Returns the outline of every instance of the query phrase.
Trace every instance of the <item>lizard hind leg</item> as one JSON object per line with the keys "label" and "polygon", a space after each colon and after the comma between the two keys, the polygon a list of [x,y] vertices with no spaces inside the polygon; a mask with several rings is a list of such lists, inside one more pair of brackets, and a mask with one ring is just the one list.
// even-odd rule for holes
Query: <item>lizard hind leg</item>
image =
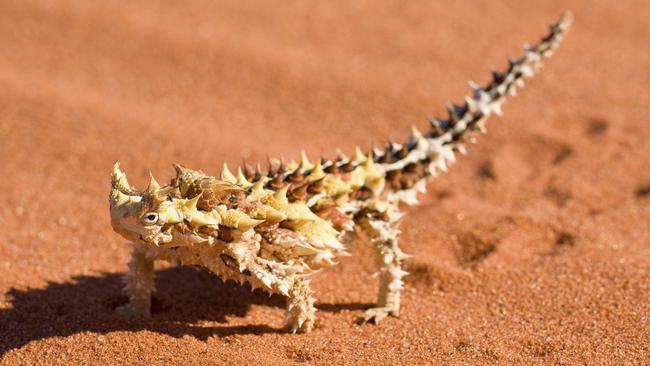
{"label": "lizard hind leg", "polygon": [[371,322],[377,324],[387,316],[399,316],[400,308],[400,293],[403,286],[402,278],[409,273],[402,269],[402,262],[410,256],[401,251],[398,245],[398,237],[400,232],[398,228],[399,220],[402,215],[395,207],[390,207],[387,211],[377,214],[370,214],[358,220],[358,224],[369,236],[375,250],[378,273],[380,284],[378,298],[376,307],[367,310],[356,319],[358,323],[367,323]]}

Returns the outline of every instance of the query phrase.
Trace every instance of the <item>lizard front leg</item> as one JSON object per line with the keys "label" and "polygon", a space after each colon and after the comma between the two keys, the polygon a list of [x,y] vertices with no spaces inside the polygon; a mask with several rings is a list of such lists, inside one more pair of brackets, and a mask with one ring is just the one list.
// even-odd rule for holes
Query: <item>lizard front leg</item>
{"label": "lizard front leg", "polygon": [[377,307],[366,310],[363,314],[358,317],[357,321],[361,323],[373,322],[377,324],[387,316],[399,316],[400,306],[400,294],[403,284],[402,277],[409,274],[402,269],[402,261],[408,257],[398,246],[398,238],[399,232],[398,227],[400,214],[392,208],[384,213],[375,215],[371,214],[358,220],[360,227],[369,235],[375,251],[379,274],[380,285],[377,303]]}
{"label": "lizard front leg", "polygon": [[299,332],[304,333],[310,332],[313,328],[315,323],[315,309],[314,304],[315,300],[312,296],[313,292],[309,286],[309,280],[297,279],[289,291],[289,295],[287,298],[287,306],[285,320],[286,327],[293,333]]}
{"label": "lizard front leg", "polygon": [[132,317],[137,316],[146,317],[150,317],[151,301],[151,293],[155,290],[154,277],[154,258],[147,256],[146,251],[136,244],[134,244],[131,261],[129,263],[129,271],[124,278],[125,284],[124,290],[130,301],[126,304],[117,308],[116,313],[125,316]]}

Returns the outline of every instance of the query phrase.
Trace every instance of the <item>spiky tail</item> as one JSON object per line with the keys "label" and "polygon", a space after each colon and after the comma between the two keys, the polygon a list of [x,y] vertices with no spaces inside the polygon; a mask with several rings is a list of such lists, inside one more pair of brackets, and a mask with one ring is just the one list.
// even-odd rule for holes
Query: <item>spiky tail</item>
{"label": "spiky tail", "polygon": [[[389,200],[416,204],[416,191],[425,189],[426,177],[447,169],[447,165],[455,160],[455,152],[465,153],[465,141],[472,141],[474,131],[484,131],[487,118],[493,114],[501,114],[501,107],[508,95],[515,95],[517,88],[522,87],[525,78],[531,78],[542,65],[543,60],[550,57],[570,28],[573,18],[571,12],[564,12],[556,24],[550,26],[550,32],[534,47],[525,46],[525,54],[518,59],[511,59],[506,72],[493,72],[493,80],[483,88],[469,82],[474,91],[473,96],[465,98],[465,103],[461,105],[449,105],[447,119],[432,119],[430,132],[423,134],[414,129],[411,137],[406,144],[391,143],[384,149],[373,149],[368,155],[358,149],[355,158],[350,159],[340,154],[335,160],[322,159],[316,164],[311,164],[304,153],[300,163],[292,163],[287,166],[270,162],[268,172],[262,174],[261,169],[254,170],[245,164],[236,177],[225,167],[220,178],[246,188],[262,186],[277,191],[284,187],[288,189],[287,195],[290,201],[306,201],[312,206],[311,200],[325,192],[334,198],[352,191],[351,197],[359,201],[380,193],[385,186]],[[323,175],[346,174],[356,172],[354,181],[339,182],[334,180],[328,188]],[[364,182],[359,185],[359,177]]]}
{"label": "spiky tail", "polygon": [[[483,88],[470,81],[474,93],[472,97],[467,97],[462,105],[448,105],[448,117],[444,119],[431,119],[431,131],[423,135],[415,131],[409,143],[404,145],[392,143],[383,151],[375,151],[375,161],[382,164],[390,187],[396,191],[410,188],[417,180],[412,177],[405,179],[410,174],[428,174],[435,175],[438,170],[446,171],[447,165],[455,160],[454,152],[465,153],[464,141],[472,141],[472,131],[485,132],[485,123],[492,114],[501,115],[501,107],[509,95],[516,96],[516,89],[524,86],[524,79],[533,77],[542,65],[543,60],[550,57],[570,28],[573,20],[572,14],[568,11],[563,13],[557,23],[550,26],[550,32],[536,45],[532,47],[526,45],[524,55],[517,59],[510,59],[508,69],[504,72],[492,71],[492,81]],[[416,169],[419,166],[427,169]]]}

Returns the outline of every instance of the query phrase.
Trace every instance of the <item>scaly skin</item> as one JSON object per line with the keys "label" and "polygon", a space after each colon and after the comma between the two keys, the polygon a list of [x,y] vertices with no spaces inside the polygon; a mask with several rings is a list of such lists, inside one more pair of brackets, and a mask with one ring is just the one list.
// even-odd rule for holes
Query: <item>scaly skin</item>
{"label": "scaly skin", "polygon": [[177,176],[167,185],[161,187],[152,177],[147,190],[138,191],[131,187],[117,162],[112,175],[112,188],[109,196],[111,220],[114,230],[135,244],[129,273],[126,277],[126,291],[131,302],[117,309],[123,315],[150,316],[150,295],[154,289],[153,264],[155,260],[178,261],[183,264],[204,266],[225,280],[235,280],[287,298],[286,326],[292,332],[310,332],[314,325],[315,300],[309,285],[309,276],[315,271],[333,265],[340,256],[346,255],[345,244],[348,234],[357,227],[368,233],[376,250],[380,284],[377,307],[368,310],[359,317],[358,321],[377,323],[387,316],[399,316],[402,279],[406,274],[401,265],[407,257],[398,246],[399,203],[415,204],[417,191],[424,191],[427,178],[447,169],[447,165],[455,161],[455,152],[465,153],[464,142],[473,141],[473,131],[483,131],[487,119],[492,113],[500,114],[501,106],[508,95],[514,95],[517,89],[541,67],[543,59],[550,57],[570,27],[572,20],[571,13],[565,13],[538,45],[527,47],[523,56],[510,62],[508,70],[502,73],[493,72],[493,80],[483,89],[471,83],[475,93],[460,106],[449,105],[449,118],[431,120],[431,131],[423,134],[414,129],[408,142],[404,144],[390,143],[384,150],[376,149],[364,155],[358,148],[353,159],[341,155],[333,161],[323,159],[312,164],[304,154],[300,163],[270,162],[267,172],[245,166],[234,174],[225,166],[219,179],[176,165]]}

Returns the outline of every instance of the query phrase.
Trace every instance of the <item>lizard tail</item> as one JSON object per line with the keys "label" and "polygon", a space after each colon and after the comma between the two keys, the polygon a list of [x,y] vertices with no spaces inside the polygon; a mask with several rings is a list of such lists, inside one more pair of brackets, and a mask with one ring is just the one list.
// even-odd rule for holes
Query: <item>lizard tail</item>
{"label": "lizard tail", "polygon": [[483,88],[470,81],[470,86],[473,90],[473,96],[465,98],[465,102],[460,105],[448,104],[448,117],[444,119],[431,119],[431,130],[422,135],[415,129],[409,142],[403,145],[392,143],[384,150],[374,152],[374,162],[381,163],[386,175],[387,184],[393,192],[410,189],[426,175],[435,175],[439,171],[446,171],[449,164],[455,161],[455,152],[465,153],[465,142],[474,140],[473,131],[485,132],[486,120],[493,114],[500,115],[502,106],[508,97],[516,95],[517,89],[523,87],[525,79],[533,77],[541,67],[544,60],[550,58],[572,25],[573,17],[571,12],[565,11],[555,24],[551,25],[549,33],[535,46],[524,45],[525,53],[519,59],[510,59],[508,69],[503,72],[492,71],[492,80]]}
{"label": "lizard tail", "polygon": [[[270,161],[268,172],[262,174],[259,167],[254,170],[246,165],[238,173],[236,177],[224,166],[221,179],[248,189],[266,188],[278,191],[284,188],[290,201],[306,201],[310,207],[314,205],[313,199],[325,193],[334,198],[350,193],[354,200],[363,200],[385,191],[391,200],[413,204],[417,202],[416,193],[425,190],[427,176],[436,175],[438,171],[446,171],[448,164],[455,162],[455,152],[465,153],[465,142],[474,140],[474,131],[485,131],[486,120],[493,114],[501,114],[501,107],[508,96],[516,94],[516,89],[523,87],[524,79],[531,78],[540,68],[543,61],[551,56],[571,26],[573,18],[571,12],[564,12],[557,23],[551,25],[549,33],[535,46],[525,46],[525,52],[520,58],[509,60],[509,68],[504,72],[493,71],[492,79],[484,88],[470,82],[473,92],[472,97],[467,97],[462,105],[448,105],[448,118],[431,120],[431,128],[425,135],[414,129],[411,137],[406,144],[391,143],[384,149],[374,149],[365,155],[359,148],[354,159],[340,155],[334,160],[322,159],[315,164],[309,162],[304,152],[300,163],[293,162],[286,165],[282,162],[275,164]],[[324,180],[325,175],[337,176],[341,174],[352,175],[344,182],[339,179]]]}

